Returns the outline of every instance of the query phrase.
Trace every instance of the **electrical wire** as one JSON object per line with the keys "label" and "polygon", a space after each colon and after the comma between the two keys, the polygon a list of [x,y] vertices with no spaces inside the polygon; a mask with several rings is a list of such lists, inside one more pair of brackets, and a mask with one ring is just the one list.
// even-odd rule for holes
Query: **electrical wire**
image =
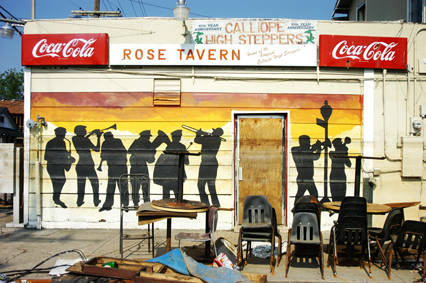
{"label": "electrical wire", "polygon": [[[54,267],[44,268],[37,268],[41,265],[53,258],[63,254],[68,253],[74,252],[78,254],[83,261],[87,261],[87,259],[83,252],[80,250],[75,249],[73,250],[69,250],[58,253],[48,258],[37,264],[37,265],[30,269],[25,270],[11,271],[1,272],[5,275],[7,274],[9,275],[5,277],[0,275],[0,279],[7,282],[12,281],[14,281],[28,274],[38,272],[44,272],[53,268]],[[13,278],[9,278],[9,276],[14,276]],[[68,265],[59,265],[62,266],[70,266]],[[60,267],[58,266],[53,266],[56,267]]]}

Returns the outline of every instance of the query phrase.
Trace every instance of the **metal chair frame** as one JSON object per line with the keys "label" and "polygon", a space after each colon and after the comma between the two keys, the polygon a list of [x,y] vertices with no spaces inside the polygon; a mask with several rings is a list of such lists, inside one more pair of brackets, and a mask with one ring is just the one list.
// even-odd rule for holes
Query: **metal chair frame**
{"label": "metal chair frame", "polygon": [[[139,240],[148,239],[148,252],[152,252],[152,257],[154,257],[154,223],[148,224],[148,229],[147,234],[138,235],[134,235],[124,234],[123,223],[124,212],[133,211],[137,211],[138,206],[132,205],[123,205],[123,201],[126,200],[126,203],[134,199],[138,198],[138,204],[143,194],[143,187],[147,188],[147,195],[144,199],[144,202],[150,202],[150,193],[149,189],[150,185],[150,177],[146,174],[122,174],[119,179],[120,193],[120,236],[119,251],[121,255],[121,258],[123,258],[123,240]],[[140,190],[140,194],[136,192]],[[137,191],[132,189],[137,188]]]}
{"label": "metal chair frame", "polygon": [[175,235],[175,239],[179,241],[179,249],[181,249],[181,241],[186,240],[184,241],[204,242],[211,241],[213,242],[214,252],[217,257],[217,252],[215,244],[215,239],[214,235],[217,229],[218,219],[218,211],[217,207],[210,207],[208,215],[208,219],[209,233],[192,233],[182,232],[178,233]]}
{"label": "metal chair frame", "polygon": [[404,220],[404,215],[403,208],[393,208],[389,213],[385,221],[383,228],[368,228],[369,232],[369,236],[370,240],[375,242],[377,246],[377,250],[375,252],[372,256],[373,262],[379,253],[385,266],[387,270],[389,280],[391,275],[388,269],[388,263],[385,255],[389,246],[387,246],[386,251],[383,250],[383,246],[386,241],[390,241],[392,236],[398,235],[401,229],[402,224]]}
{"label": "metal chair frame", "polygon": [[[398,254],[400,255],[402,260],[404,264],[406,264],[404,256],[400,249],[417,250],[418,253],[415,265],[418,263],[421,255],[423,252],[423,262],[426,263],[426,223],[421,221],[406,220],[402,225],[400,233],[397,235],[392,235],[391,238],[390,252],[388,264],[389,278],[390,279],[391,268],[392,262],[392,255],[395,254],[395,258],[397,267],[399,267]],[[420,282],[425,282],[426,272],[423,270],[422,281]]]}
{"label": "metal chair frame", "polygon": [[[270,270],[274,276],[275,262],[277,261],[277,266],[279,266],[279,262],[281,258],[281,248],[282,238],[278,231],[277,226],[275,211],[264,195],[256,195],[254,196],[247,196],[245,200],[243,212],[243,222],[240,230],[238,243],[237,264],[243,267],[247,262],[249,249],[251,250],[251,241],[266,242],[271,242]],[[274,255],[275,243],[275,237],[278,237],[279,241],[277,260],[276,261]],[[246,260],[244,260],[242,248],[242,241],[247,241]]]}

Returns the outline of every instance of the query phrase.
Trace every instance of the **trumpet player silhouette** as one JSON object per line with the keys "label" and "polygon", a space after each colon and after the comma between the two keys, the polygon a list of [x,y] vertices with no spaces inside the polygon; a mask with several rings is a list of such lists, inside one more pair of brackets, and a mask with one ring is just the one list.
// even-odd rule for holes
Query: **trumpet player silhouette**
{"label": "trumpet player silhouette", "polygon": [[[154,170],[154,183],[159,185],[163,187],[163,199],[169,199],[171,191],[173,191],[176,199],[177,197],[178,183],[179,159],[178,155],[170,154],[164,154],[163,152],[157,160]],[[186,152],[186,146],[180,142],[182,135],[182,130],[177,130],[171,133],[172,139],[171,142],[167,136],[167,146],[165,151],[180,152]],[[184,164],[187,165],[189,164],[189,160],[187,154],[184,159]],[[186,178],[186,174],[184,171],[184,181]]]}
{"label": "trumpet player silhouette", "polygon": [[[103,205],[99,211],[111,210],[114,203],[114,198],[115,190],[118,185],[120,190],[119,182],[120,176],[127,173],[127,151],[120,139],[114,137],[111,132],[105,132],[104,135],[104,141],[101,148],[101,163],[97,170],[101,170],[102,161],[106,161],[108,168],[108,183],[106,193],[106,197],[105,201]],[[129,202],[128,193],[127,195],[128,190],[125,188],[123,188],[123,192],[120,191],[122,201],[122,205],[128,206]]]}
{"label": "trumpet player silhouette", "polygon": [[[99,152],[100,148],[100,139],[103,133],[99,130],[95,130],[87,134],[86,127],[82,125],[78,125],[74,128],[74,132],[76,135],[72,139],[76,151],[79,156],[79,160],[76,165],[77,181],[77,206],[79,207],[84,204],[85,190],[86,183],[86,179],[89,179],[92,187],[93,193],[93,201],[96,208],[100,202],[99,195],[99,182],[97,174],[95,170],[94,163],[92,156],[91,151]],[[95,146],[89,138],[92,134],[96,134],[96,144]]]}
{"label": "trumpet player silhouette", "polygon": [[55,137],[47,142],[45,150],[45,154],[44,158],[47,162],[47,171],[50,176],[52,184],[53,190],[53,202],[63,208],[67,208],[66,204],[60,200],[60,196],[64,185],[66,181],[65,171],[69,171],[71,164],[76,161],[70,154],[71,147],[68,152],[65,141],[66,140],[70,143],[65,137],[66,133],[66,129],[62,127],[59,127],[54,130],[55,132]]}
{"label": "trumpet player silhouette", "polygon": [[311,196],[318,198],[318,192],[313,178],[314,174],[314,161],[320,158],[322,143],[317,139],[316,143],[311,146],[310,141],[310,137],[306,135],[301,135],[299,138],[299,142],[300,146],[293,147],[291,150],[292,154],[296,167],[298,173],[296,181],[298,186],[298,190],[296,194],[294,204],[304,195],[307,190]]}
{"label": "trumpet player silhouette", "polygon": [[[129,160],[131,166],[130,170],[130,174],[146,174],[149,176],[148,166],[147,163],[153,163],[155,160],[156,149],[164,142],[166,143],[171,142],[167,136],[163,131],[159,130],[158,135],[152,142],[150,140],[152,135],[150,130],[146,130],[139,133],[139,138],[134,141],[131,145],[127,153],[131,155]],[[140,194],[139,193],[140,187],[136,188],[137,184],[132,184],[132,198],[135,206],[139,205]],[[150,193],[150,184],[147,186],[142,186],[143,191],[142,194],[144,202],[149,202],[150,200],[149,191]],[[136,180],[135,183],[139,183]]]}
{"label": "trumpet player silhouette", "polygon": [[217,176],[218,166],[218,162],[216,157],[221,144],[222,139],[221,137],[224,133],[222,128],[213,129],[212,133],[203,132],[201,129],[196,131],[196,136],[194,140],[195,143],[201,144],[201,163],[199,169],[198,182],[197,186],[200,194],[200,201],[210,206],[209,198],[206,192],[205,186],[207,185],[213,205],[221,206],[217,194],[216,190],[215,183]]}

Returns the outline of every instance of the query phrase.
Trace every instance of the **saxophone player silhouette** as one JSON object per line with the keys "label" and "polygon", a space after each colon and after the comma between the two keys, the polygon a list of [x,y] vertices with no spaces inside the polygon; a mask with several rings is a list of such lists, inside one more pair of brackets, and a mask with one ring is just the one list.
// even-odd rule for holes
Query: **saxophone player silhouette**
{"label": "saxophone player silhouette", "polygon": [[71,147],[68,152],[66,145],[65,140],[69,142],[69,148],[71,144],[65,137],[66,135],[66,129],[62,127],[59,127],[54,130],[55,132],[55,137],[47,142],[45,150],[45,154],[44,158],[47,162],[47,171],[50,176],[53,188],[53,202],[63,208],[67,208],[66,204],[60,200],[60,196],[64,185],[66,181],[65,171],[69,171],[71,164],[75,162],[75,159],[70,155]]}

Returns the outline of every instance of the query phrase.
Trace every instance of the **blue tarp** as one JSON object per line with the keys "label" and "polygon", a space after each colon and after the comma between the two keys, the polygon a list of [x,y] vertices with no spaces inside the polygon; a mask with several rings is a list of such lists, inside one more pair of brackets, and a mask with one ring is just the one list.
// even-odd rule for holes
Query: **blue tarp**
{"label": "blue tarp", "polygon": [[169,267],[182,274],[187,275],[193,276],[201,279],[206,282],[215,283],[227,282],[231,283],[236,282],[251,282],[248,278],[243,275],[240,271],[227,268],[223,267],[217,267],[207,266],[203,264],[199,263],[187,255],[179,249],[175,249],[159,257],[154,258],[146,261],[149,262],[154,262],[163,264]]}

